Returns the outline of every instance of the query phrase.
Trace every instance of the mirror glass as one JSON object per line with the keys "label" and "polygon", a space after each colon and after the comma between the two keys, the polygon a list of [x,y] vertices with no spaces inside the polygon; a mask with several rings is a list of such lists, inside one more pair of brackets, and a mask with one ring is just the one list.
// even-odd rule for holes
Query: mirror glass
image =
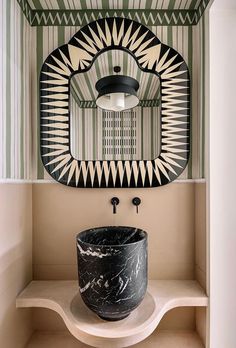
{"label": "mirror glass", "polygon": [[[125,51],[116,49],[107,51],[99,55],[91,67],[87,72],[74,74],[70,81],[70,120],[71,152],[74,158],[81,160],[153,160],[159,156],[160,144],[160,100],[160,80],[158,76],[151,73],[143,72],[138,66],[135,60],[130,54]],[[137,92],[139,103],[136,107],[121,112],[107,111],[96,106],[96,101],[98,93],[95,87],[97,81],[104,77],[111,75],[123,75],[131,77],[135,79],[139,82],[139,88]],[[114,67],[120,67],[120,72],[114,73]]]}

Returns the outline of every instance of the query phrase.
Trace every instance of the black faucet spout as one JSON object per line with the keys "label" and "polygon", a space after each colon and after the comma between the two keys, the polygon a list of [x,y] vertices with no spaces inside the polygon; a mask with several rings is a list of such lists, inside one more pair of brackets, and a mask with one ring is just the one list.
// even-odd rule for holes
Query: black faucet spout
{"label": "black faucet spout", "polygon": [[117,213],[117,209],[116,208],[119,203],[119,198],[118,197],[114,197],[111,199],[111,203],[113,206],[113,214],[116,214]]}
{"label": "black faucet spout", "polygon": [[136,212],[138,215],[138,211],[139,209],[138,208],[141,203],[141,199],[138,197],[134,197],[132,201],[133,205],[137,206],[136,207]]}

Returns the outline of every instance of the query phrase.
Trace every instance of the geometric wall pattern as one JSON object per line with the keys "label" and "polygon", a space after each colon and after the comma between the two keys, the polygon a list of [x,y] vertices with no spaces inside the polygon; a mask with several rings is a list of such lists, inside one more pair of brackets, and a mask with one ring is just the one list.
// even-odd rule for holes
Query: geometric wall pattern
{"label": "geometric wall pattern", "polygon": [[75,2],[71,1],[55,0],[52,2],[49,0],[17,0],[28,20],[31,26],[49,25],[78,26],[83,26],[97,19],[111,17],[120,17],[132,19],[148,26],[167,25],[196,25],[200,19],[210,0],[167,0],[163,1],[155,0],[140,1],[138,4],[131,0],[112,0],[106,1],[94,0],[90,2],[80,1]]}
{"label": "geometric wall pattern", "polygon": [[[204,178],[205,174],[205,167],[204,163],[205,157],[205,129],[206,109],[205,88],[206,82],[205,77],[207,73],[207,66],[205,62],[206,57],[207,41],[206,42],[208,23],[206,14],[201,19],[198,25],[194,26],[153,26],[148,28],[155,33],[162,42],[172,47],[182,55],[187,63],[191,75],[192,105],[191,111],[192,113],[192,119],[190,157],[187,167],[179,178],[182,179],[193,179]],[[32,107],[33,127],[35,135],[33,139],[33,178],[50,180],[50,178],[46,171],[43,167],[39,150],[40,146],[39,129],[39,84],[38,85],[40,71],[43,63],[47,56],[55,49],[59,46],[67,43],[72,36],[80,29],[80,27],[66,26],[51,26],[47,27],[36,27],[32,28],[32,69],[33,75],[32,84],[33,90]]]}
{"label": "geometric wall pattern", "polygon": [[[181,55],[172,48],[162,44],[159,40],[150,30],[139,23],[128,19],[120,18],[109,18],[95,21],[84,27],[73,36],[69,43],[58,48],[48,56],[43,65],[40,77],[41,109],[41,154],[44,165],[51,176],[60,183],[75,187],[151,187],[164,185],[174,180],[182,173],[188,162],[190,146],[190,80],[187,66]],[[160,154],[155,160],[111,161],[81,161],[76,159],[71,155],[70,146],[69,88],[70,75],[88,69],[97,55],[105,50],[114,48],[125,49],[133,55],[140,67],[145,71],[158,74],[161,82],[161,141]]]}
{"label": "geometric wall pattern", "polygon": [[[0,147],[0,179],[41,180],[48,180],[49,177],[43,167],[40,156],[39,143],[39,86],[38,82],[40,69],[48,54],[57,47],[66,43],[80,28],[75,26],[44,26],[30,27],[22,12],[24,1],[20,1],[21,9],[16,0],[2,0],[0,7],[0,20],[2,17],[2,30],[0,34],[0,60],[5,59],[5,69],[2,73],[2,77],[0,85],[1,130]],[[203,15],[196,26],[173,25],[163,26],[150,26],[149,28],[159,37],[161,41],[174,48],[183,56],[189,68],[191,76],[192,104],[192,119],[190,157],[187,167],[179,178],[184,179],[197,179],[205,177],[205,125],[207,114],[207,101],[206,97],[208,68],[206,61],[208,45],[207,39],[208,25],[208,15]],[[31,8],[26,6],[25,11],[31,12]],[[57,3],[54,0],[50,3]],[[8,18],[7,22],[3,18]]]}
{"label": "geometric wall pattern", "polygon": [[59,11],[51,10],[46,12],[44,11],[38,11],[34,14],[32,18],[31,25],[35,26],[42,25],[68,25],[83,26],[92,21],[96,19],[114,17],[119,17],[128,18],[138,22],[142,23],[147,26],[166,25],[194,25],[198,23],[198,18],[197,11],[178,11],[177,13],[173,11],[162,11],[150,10],[146,11],[140,10],[106,10],[100,10],[72,11]]}

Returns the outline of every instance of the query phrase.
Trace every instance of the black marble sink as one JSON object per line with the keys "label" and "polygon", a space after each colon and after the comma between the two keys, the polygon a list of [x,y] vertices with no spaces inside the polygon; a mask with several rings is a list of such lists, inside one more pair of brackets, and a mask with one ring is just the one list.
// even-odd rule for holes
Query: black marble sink
{"label": "black marble sink", "polygon": [[112,321],[124,319],[140,304],[146,292],[147,286],[147,232],[133,227],[115,226],[92,228],[82,232],[77,235],[78,272],[80,293],[83,300],[88,307],[103,319]]}

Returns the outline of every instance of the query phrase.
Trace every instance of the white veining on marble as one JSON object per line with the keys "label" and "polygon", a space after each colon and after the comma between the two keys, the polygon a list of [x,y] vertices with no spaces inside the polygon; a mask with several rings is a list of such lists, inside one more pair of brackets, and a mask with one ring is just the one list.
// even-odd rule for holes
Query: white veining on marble
{"label": "white veining on marble", "polygon": [[101,252],[96,251],[92,251],[90,248],[86,251],[82,249],[82,248],[79,244],[78,242],[77,245],[82,256],[83,255],[92,256],[96,257],[101,258],[113,255],[110,253],[105,253],[105,254]]}
{"label": "white veining on marble", "polygon": [[[89,282],[82,288],[80,288],[80,292],[82,293],[87,290],[90,286],[91,284],[91,282]],[[94,279],[93,280],[94,282]]]}
{"label": "white veining on marble", "polygon": [[128,278],[125,283],[123,281],[122,283],[122,287],[119,291],[119,295],[120,293],[121,295],[127,286],[130,280],[130,278]]}

